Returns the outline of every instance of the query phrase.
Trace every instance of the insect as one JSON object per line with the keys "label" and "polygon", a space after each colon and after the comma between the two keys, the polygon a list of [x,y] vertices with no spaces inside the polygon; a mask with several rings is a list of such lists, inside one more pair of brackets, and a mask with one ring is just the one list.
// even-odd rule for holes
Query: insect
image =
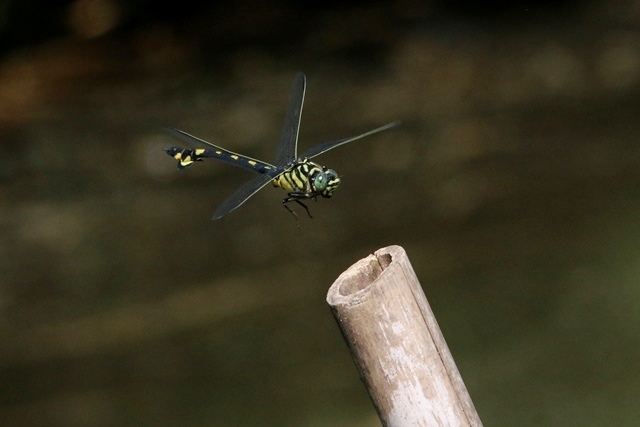
{"label": "insect", "polygon": [[312,219],[311,213],[303,201],[319,197],[330,198],[340,184],[340,178],[335,171],[311,161],[315,157],[344,144],[372,135],[397,126],[400,122],[393,122],[360,135],[320,144],[310,149],[299,157],[297,153],[298,136],[306,86],[306,75],[298,71],[294,79],[282,133],[273,164],[235,153],[174,128],[164,129],[168,134],[188,144],[202,144],[208,148],[192,148],[170,147],[164,151],[178,161],[178,169],[184,169],[205,158],[214,158],[255,173],[258,175],[246,183],[224,201],[215,213],[212,219],[216,220],[233,211],[270,182],[288,192],[287,196],[282,201],[283,206],[298,220],[298,215],[289,205],[292,201],[303,207]]}

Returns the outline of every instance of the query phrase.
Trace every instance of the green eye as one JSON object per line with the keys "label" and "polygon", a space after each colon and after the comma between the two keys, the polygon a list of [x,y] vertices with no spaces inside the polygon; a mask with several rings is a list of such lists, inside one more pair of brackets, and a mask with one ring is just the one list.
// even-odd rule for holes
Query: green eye
{"label": "green eye", "polygon": [[327,183],[329,183],[332,181],[338,180],[339,182],[339,178],[338,175],[336,171],[332,169],[326,169],[324,172],[324,173],[326,177]]}
{"label": "green eye", "polygon": [[328,178],[326,172],[319,172],[314,179],[314,186],[317,192],[318,191],[322,191],[326,188],[328,180]]}

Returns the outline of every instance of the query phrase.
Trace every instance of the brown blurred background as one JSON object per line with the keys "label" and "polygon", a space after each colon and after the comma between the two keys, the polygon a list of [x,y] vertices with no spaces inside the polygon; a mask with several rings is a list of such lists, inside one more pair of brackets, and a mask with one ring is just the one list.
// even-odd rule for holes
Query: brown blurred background
{"label": "brown blurred background", "polygon": [[[165,4],[142,0],[6,1],[0,2],[0,288],[0,426],[375,426],[379,423],[324,299],[328,288],[343,269],[382,246],[398,244],[406,248],[485,426],[638,425],[640,377],[636,372],[640,353],[640,0],[565,2],[490,1],[311,2],[269,1],[258,3],[185,1]],[[354,135],[400,118],[401,128],[341,147],[317,159],[341,173],[343,182],[333,199],[309,203],[315,219],[300,216],[300,229],[280,204],[284,192],[268,187],[220,222],[209,219],[225,198],[253,175],[211,160],[181,173],[161,149],[177,144],[161,130],[171,125],[240,153],[271,161],[279,135],[291,83],[297,70],[307,73],[308,87],[300,137],[301,151],[318,143]]]}

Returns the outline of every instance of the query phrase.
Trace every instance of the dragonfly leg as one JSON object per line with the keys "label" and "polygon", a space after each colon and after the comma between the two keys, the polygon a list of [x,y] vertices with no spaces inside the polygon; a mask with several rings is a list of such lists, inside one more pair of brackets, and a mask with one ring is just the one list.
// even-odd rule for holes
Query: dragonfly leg
{"label": "dragonfly leg", "polygon": [[293,215],[296,221],[297,228],[300,228],[298,217],[298,214],[289,207],[288,204],[289,202],[293,201],[288,198],[284,198],[282,202],[283,206]]}
{"label": "dragonfly leg", "polygon": [[301,200],[297,199],[295,201],[305,209],[308,215],[312,220],[313,218],[313,217],[310,213],[309,209],[308,208]]}
{"label": "dragonfly leg", "polygon": [[310,218],[314,219],[308,208],[300,199],[316,199],[316,194],[312,193],[292,192],[289,193],[287,198],[283,199],[282,202],[283,206],[294,216],[299,228],[298,218],[298,214],[289,207],[287,203],[295,202],[304,208]]}
{"label": "dragonfly leg", "polygon": [[297,221],[298,215],[298,214],[289,207],[288,204],[289,203],[294,200],[289,200],[287,197],[285,200],[284,198],[282,202],[283,206],[296,218]]}

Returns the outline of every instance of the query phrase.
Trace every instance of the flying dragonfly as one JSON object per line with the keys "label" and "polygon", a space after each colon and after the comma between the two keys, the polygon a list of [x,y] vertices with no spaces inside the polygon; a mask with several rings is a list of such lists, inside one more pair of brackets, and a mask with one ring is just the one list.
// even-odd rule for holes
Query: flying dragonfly
{"label": "flying dragonfly", "polygon": [[164,150],[178,162],[178,169],[184,169],[205,158],[214,158],[257,174],[257,176],[242,186],[234,193],[226,199],[213,216],[213,220],[219,219],[237,208],[270,182],[288,192],[287,196],[282,201],[283,206],[297,219],[298,215],[288,204],[294,202],[303,207],[312,219],[311,213],[303,201],[319,197],[330,198],[340,184],[340,178],[335,171],[311,161],[315,157],[342,145],[383,131],[399,125],[399,120],[359,135],[317,145],[298,157],[297,148],[300,123],[306,88],[306,75],[299,71],[294,79],[281,137],[273,164],[259,160],[230,151],[177,129],[173,128],[164,129],[168,134],[188,144],[201,144],[208,148],[193,148],[171,147]]}

